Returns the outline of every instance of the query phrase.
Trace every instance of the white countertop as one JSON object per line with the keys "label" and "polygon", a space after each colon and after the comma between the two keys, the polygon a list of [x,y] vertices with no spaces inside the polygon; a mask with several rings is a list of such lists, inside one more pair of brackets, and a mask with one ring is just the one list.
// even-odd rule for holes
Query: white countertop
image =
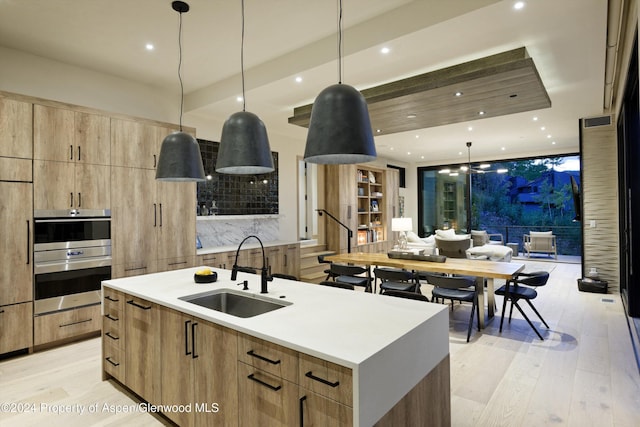
{"label": "white countertop", "polygon": [[[234,245],[209,247],[197,249],[197,255],[202,255],[214,253],[219,253],[232,251],[236,251],[238,247],[238,243]],[[268,247],[286,245],[300,243],[297,241],[271,241],[267,242],[263,242],[263,246],[266,248]],[[260,247],[259,243],[252,239],[247,241],[246,243],[242,245],[242,249],[255,249]]]}
{"label": "white countertop", "polygon": [[[218,273],[218,281],[211,284],[195,284],[192,276],[200,267],[186,269],[105,281],[103,285],[195,316],[274,343],[351,368],[354,374],[355,425],[369,425],[376,421],[429,372],[449,354],[448,317],[447,306],[292,281],[277,278],[268,283],[269,294],[260,294],[260,276],[240,272],[236,281],[231,282],[229,270],[211,268]],[[177,298],[223,288],[242,290],[236,283],[249,280],[249,293],[293,303],[289,306],[250,318],[240,318],[183,301]]]}

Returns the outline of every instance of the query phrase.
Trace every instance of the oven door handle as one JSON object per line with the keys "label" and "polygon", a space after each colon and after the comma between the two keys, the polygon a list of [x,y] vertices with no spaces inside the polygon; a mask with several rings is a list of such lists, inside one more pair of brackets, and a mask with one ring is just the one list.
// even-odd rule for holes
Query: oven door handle
{"label": "oven door handle", "polygon": [[75,223],[79,222],[88,221],[93,222],[102,221],[106,221],[110,222],[112,218],[108,217],[77,217],[73,218],[66,219],[68,218],[46,219],[35,219],[34,222],[37,223],[54,223],[71,222],[75,222]]}
{"label": "oven door handle", "polygon": [[67,254],[67,256],[72,256],[83,255],[84,253],[84,251],[68,251]]}

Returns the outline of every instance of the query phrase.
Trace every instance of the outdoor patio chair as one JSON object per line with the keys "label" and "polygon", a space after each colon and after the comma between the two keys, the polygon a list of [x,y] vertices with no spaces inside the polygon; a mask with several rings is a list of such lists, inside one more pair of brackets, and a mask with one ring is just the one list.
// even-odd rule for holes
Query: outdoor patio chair
{"label": "outdoor patio chair", "polygon": [[556,236],[552,234],[552,231],[538,232],[530,231],[529,234],[525,234],[523,237],[523,244],[524,250],[528,258],[530,258],[531,253],[545,253],[550,255],[553,254],[554,258],[557,259],[557,253]]}

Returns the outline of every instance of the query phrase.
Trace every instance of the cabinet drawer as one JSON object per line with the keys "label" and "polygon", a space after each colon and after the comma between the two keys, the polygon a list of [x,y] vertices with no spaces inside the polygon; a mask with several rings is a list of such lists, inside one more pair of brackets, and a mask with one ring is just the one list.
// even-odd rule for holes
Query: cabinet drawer
{"label": "cabinet drawer", "polygon": [[113,290],[109,288],[105,287],[103,290],[103,312],[104,316],[110,319],[121,319],[124,314],[124,294],[121,292]]}
{"label": "cabinet drawer", "polygon": [[300,425],[300,418],[298,412],[298,385],[238,361],[238,396],[240,396],[238,418],[238,426],[291,426]]}
{"label": "cabinet drawer", "polygon": [[249,365],[263,370],[269,373],[296,383],[298,382],[298,355],[296,351],[256,338],[246,335],[240,335],[238,341],[238,359],[243,362]]}
{"label": "cabinet drawer", "polygon": [[301,387],[299,389],[300,425],[305,426],[344,427],[349,427],[353,426],[353,408],[320,395],[309,391]]}
{"label": "cabinet drawer", "polygon": [[2,306],[0,306],[0,354],[31,347],[33,346],[32,337],[33,318],[32,309],[32,302]]}
{"label": "cabinet drawer", "polygon": [[353,386],[352,373],[351,369],[308,355],[300,353],[299,356],[299,385],[306,389],[352,407],[353,391]]}
{"label": "cabinet drawer", "polygon": [[104,342],[108,342],[115,346],[119,348],[124,348],[124,326],[122,322],[121,318],[117,318],[110,315],[104,315],[103,320],[102,333]]}
{"label": "cabinet drawer", "polygon": [[102,359],[103,370],[120,381],[124,381],[124,351],[122,348],[115,344],[113,340],[103,335],[103,361]]}
{"label": "cabinet drawer", "polygon": [[100,331],[101,325],[100,305],[94,305],[92,306],[45,315],[34,317],[34,345],[39,345],[92,332]]}

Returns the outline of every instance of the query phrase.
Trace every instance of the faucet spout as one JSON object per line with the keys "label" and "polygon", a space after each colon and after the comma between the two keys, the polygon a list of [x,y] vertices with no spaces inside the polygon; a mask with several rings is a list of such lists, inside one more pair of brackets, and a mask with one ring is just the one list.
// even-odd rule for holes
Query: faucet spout
{"label": "faucet spout", "polygon": [[261,274],[261,293],[268,293],[267,282],[273,280],[270,276],[266,261],[265,250],[262,242],[257,236],[253,235],[249,235],[241,241],[237,249],[234,264],[232,269],[231,280],[236,280],[238,271],[250,271],[255,272],[255,267],[243,267],[237,265],[238,261],[239,253],[244,242],[250,238],[255,238],[259,243],[261,248],[262,256],[262,267],[260,268]]}

